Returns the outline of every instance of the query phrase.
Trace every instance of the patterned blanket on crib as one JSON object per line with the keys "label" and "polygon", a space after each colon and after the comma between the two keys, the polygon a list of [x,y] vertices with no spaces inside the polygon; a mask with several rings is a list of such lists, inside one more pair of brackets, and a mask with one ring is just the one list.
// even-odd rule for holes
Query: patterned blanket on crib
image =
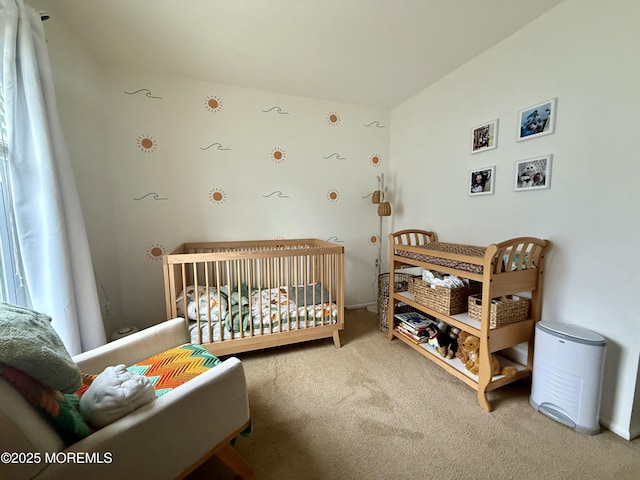
{"label": "patterned blanket on crib", "polygon": [[[176,298],[178,315],[193,320],[208,321],[210,317],[212,324],[218,323],[221,319],[225,329],[239,332],[241,328],[246,331],[253,327],[278,325],[282,322],[301,318],[306,319],[330,317],[334,315],[333,309],[335,302],[326,290],[322,289],[320,284],[298,287],[279,287],[268,289],[253,289],[250,293],[247,286],[243,284],[231,290],[224,286],[220,288],[199,286],[196,290],[195,286],[189,286]],[[187,307],[185,311],[185,296]]]}

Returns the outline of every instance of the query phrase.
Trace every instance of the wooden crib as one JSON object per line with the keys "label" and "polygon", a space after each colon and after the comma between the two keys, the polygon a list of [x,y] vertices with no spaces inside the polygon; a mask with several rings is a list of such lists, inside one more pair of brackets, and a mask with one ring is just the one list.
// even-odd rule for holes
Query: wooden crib
{"label": "wooden crib", "polygon": [[344,326],[344,247],[317,239],[286,239],[253,241],[185,243],[163,256],[166,310],[167,319],[182,317],[188,322],[192,342],[202,345],[215,355],[225,355],[312,340],[332,337],[336,348],[340,348],[339,332]]}

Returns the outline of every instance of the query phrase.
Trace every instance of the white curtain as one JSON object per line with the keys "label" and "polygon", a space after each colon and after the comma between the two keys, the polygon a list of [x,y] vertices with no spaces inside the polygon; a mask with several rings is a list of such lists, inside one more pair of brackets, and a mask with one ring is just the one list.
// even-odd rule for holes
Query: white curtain
{"label": "white curtain", "polygon": [[47,52],[45,32],[39,15],[22,0],[0,0],[0,39],[3,54],[1,78],[4,94],[7,131],[9,184],[12,190],[14,218],[24,271],[32,308],[51,317],[53,326],[72,355],[94,348],[105,343],[106,339],[86,233],[74,179],[57,111],[51,71]]}

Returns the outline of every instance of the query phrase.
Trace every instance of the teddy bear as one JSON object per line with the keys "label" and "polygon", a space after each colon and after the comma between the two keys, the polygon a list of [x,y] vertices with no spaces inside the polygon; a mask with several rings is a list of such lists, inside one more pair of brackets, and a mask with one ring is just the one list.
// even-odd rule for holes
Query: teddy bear
{"label": "teddy bear", "polygon": [[[466,369],[477,376],[479,369],[479,359],[480,339],[477,337],[469,334],[462,344],[462,348],[467,352],[469,358],[465,365]],[[509,366],[505,367],[501,367],[498,358],[494,355],[492,353],[490,357],[491,361],[491,369],[492,375],[500,375],[511,376],[516,374],[517,370],[513,367]]]}
{"label": "teddy bear", "polygon": [[463,343],[470,334],[464,331],[459,331],[457,338],[457,349],[455,355],[465,366],[469,359],[469,355],[462,347]]}

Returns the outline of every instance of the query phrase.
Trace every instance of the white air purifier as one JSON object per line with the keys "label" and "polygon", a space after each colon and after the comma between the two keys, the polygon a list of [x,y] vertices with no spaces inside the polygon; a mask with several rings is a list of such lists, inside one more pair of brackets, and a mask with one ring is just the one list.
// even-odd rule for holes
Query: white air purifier
{"label": "white air purifier", "polygon": [[563,323],[541,321],[536,324],[535,344],[530,403],[533,408],[551,418],[572,428],[577,432],[592,435],[600,431],[599,418],[600,398],[606,346],[606,339],[599,334],[587,329]]}

